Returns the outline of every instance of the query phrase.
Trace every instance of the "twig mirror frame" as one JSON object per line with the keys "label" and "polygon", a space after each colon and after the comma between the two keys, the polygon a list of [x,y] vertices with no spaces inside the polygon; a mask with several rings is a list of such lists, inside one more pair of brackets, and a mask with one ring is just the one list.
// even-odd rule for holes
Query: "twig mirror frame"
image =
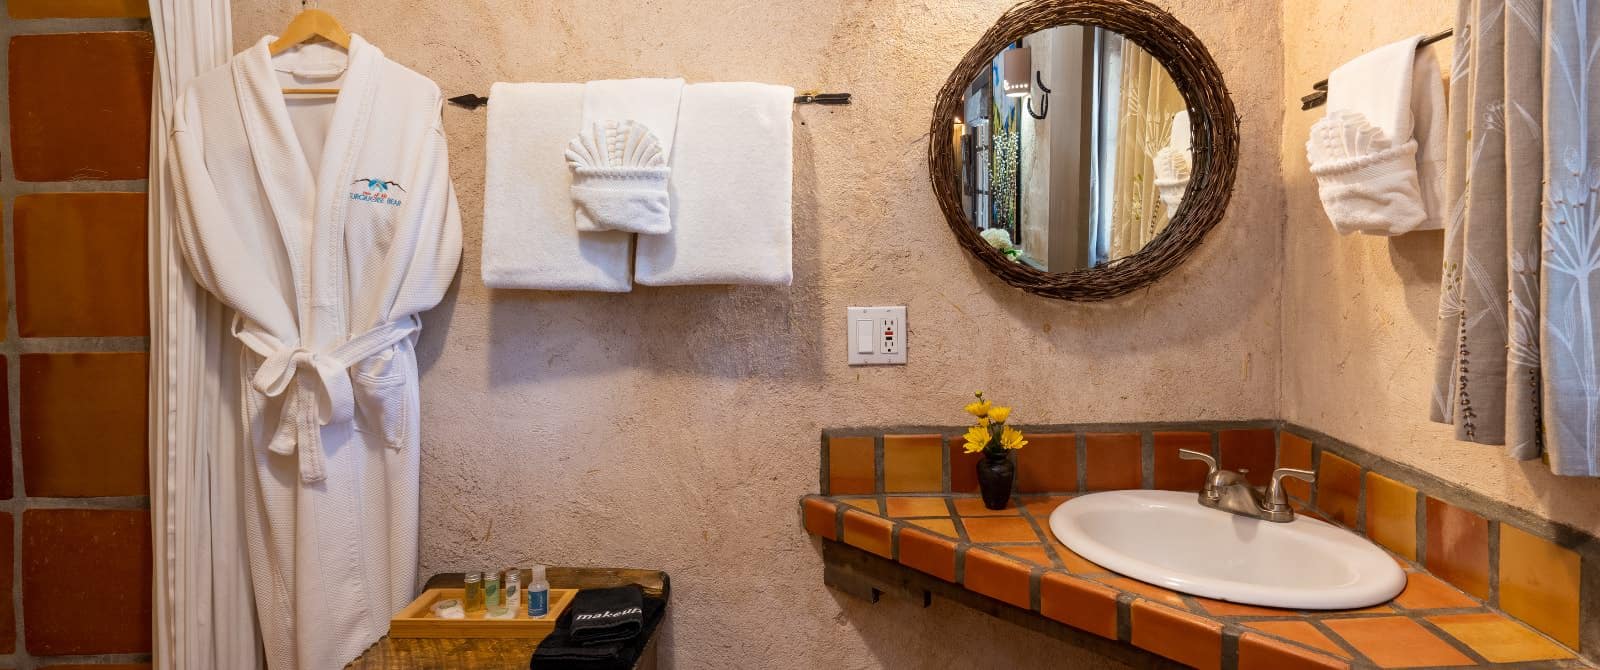
{"label": "twig mirror frame", "polygon": [[[1027,0],[1006,11],[961,60],[937,95],[930,131],[928,153],[930,181],[940,206],[959,243],[1005,282],[1035,294],[1072,301],[1089,302],[1115,298],[1153,283],[1183,262],[1224,215],[1233,189],[1238,158],[1238,125],[1235,109],[1218,66],[1200,39],[1170,13],[1143,0]],[[1006,46],[1042,29],[1075,24],[1111,29],[1137,44],[1164,66],[1183,95],[1190,116],[1192,136],[1192,171],[1190,183],[1176,212],[1170,218],[1167,227],[1137,253],[1090,268],[1051,274],[1008,259],[983,239],[962,210],[955,150],[948,135],[968,86]]]}

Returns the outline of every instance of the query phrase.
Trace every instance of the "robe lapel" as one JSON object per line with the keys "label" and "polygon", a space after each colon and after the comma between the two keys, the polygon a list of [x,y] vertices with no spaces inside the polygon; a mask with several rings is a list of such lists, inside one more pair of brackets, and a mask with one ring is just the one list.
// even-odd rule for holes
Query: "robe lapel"
{"label": "robe lapel", "polygon": [[304,324],[308,300],[306,259],[311,243],[315,194],[315,187],[309,167],[298,141],[274,71],[268,46],[273,37],[267,36],[232,62],[233,77],[244,129],[262,189],[284,242],[289,264],[295,281],[296,311],[298,323]]}
{"label": "robe lapel", "polygon": [[318,347],[336,346],[350,335],[348,296],[349,280],[346,275],[345,248],[346,211],[349,201],[348,195],[376,90],[376,66],[382,56],[381,51],[357,35],[352,35],[347,66],[315,176],[317,193],[314,231],[310,248],[311,300],[312,313],[308,324],[302,324],[302,335]]}

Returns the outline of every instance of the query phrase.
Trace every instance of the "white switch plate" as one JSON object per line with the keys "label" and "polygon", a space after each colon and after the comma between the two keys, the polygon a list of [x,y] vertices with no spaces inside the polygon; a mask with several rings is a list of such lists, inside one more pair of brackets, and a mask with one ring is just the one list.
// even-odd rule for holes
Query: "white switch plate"
{"label": "white switch plate", "polygon": [[847,348],[849,365],[893,365],[906,363],[906,309],[903,305],[882,307],[849,307],[847,311]]}

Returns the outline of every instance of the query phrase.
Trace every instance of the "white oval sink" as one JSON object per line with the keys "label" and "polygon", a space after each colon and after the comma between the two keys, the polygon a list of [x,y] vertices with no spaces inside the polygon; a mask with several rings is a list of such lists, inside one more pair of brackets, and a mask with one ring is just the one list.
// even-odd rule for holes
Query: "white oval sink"
{"label": "white oval sink", "polygon": [[1063,544],[1088,560],[1129,577],[1185,593],[1244,604],[1295,609],[1354,609],[1378,604],[1394,598],[1406,585],[1405,573],[1387,553],[1358,535],[1324,522],[1298,515],[1291,523],[1266,522],[1200,506],[1194,493],[1142,490],[1123,490],[1083,495],[1064,502],[1050,516],[1050,529]]}

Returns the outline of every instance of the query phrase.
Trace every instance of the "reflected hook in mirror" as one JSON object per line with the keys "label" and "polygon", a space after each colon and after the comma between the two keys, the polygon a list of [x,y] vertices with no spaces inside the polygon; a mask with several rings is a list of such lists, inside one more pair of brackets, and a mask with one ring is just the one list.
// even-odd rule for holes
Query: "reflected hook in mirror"
{"label": "reflected hook in mirror", "polygon": [[1047,117],[1049,108],[1049,96],[1052,91],[1046,86],[1042,80],[1042,73],[1035,70],[1036,87],[1044,93],[1041,97],[1040,111],[1034,112],[1031,102],[1031,100],[1027,103],[1026,108],[1031,117],[1037,120],[1043,120]]}

